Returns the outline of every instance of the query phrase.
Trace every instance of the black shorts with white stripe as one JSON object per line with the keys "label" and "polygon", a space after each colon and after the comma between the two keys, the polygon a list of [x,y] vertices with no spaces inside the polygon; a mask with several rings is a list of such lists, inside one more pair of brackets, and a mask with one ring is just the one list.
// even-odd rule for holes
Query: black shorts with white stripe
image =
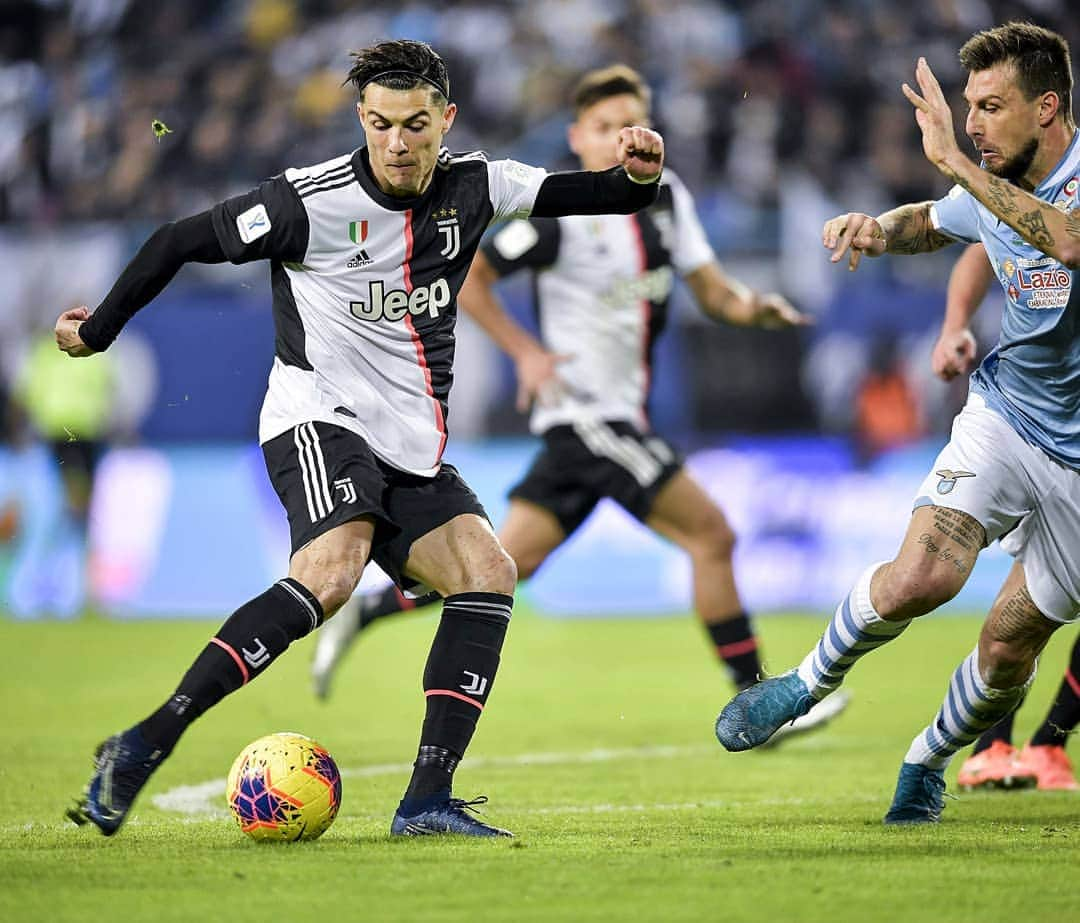
{"label": "black shorts with white stripe", "polygon": [[642,431],[627,421],[587,421],[568,425],[557,425],[543,433],[544,448],[536,458],[523,480],[510,491],[510,497],[528,501],[550,511],[559,521],[568,536],[581,525],[599,501],[607,496],[642,522],[648,517],[660,490],[683,466],[682,456],[662,438]]}
{"label": "black shorts with white stripe", "polygon": [[351,520],[368,516],[376,522],[371,557],[402,589],[411,589],[416,583],[404,576],[403,569],[414,541],[465,512],[488,519],[481,503],[453,466],[444,462],[435,477],[426,478],[403,472],[379,460],[362,437],[341,427],[321,422],[302,423],[262,445],[269,478],[287,513],[293,554],[317,537]]}

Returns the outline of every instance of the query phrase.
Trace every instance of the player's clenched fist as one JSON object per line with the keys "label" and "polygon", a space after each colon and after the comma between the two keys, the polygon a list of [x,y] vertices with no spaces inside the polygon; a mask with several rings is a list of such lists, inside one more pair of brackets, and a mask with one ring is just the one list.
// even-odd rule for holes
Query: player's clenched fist
{"label": "player's clenched fist", "polygon": [[842,259],[845,252],[849,252],[849,270],[855,271],[863,252],[872,257],[882,256],[886,249],[886,239],[883,229],[876,219],[868,215],[860,213],[849,213],[826,221],[823,232],[823,243],[825,247],[832,250],[831,262],[835,263]]}
{"label": "player's clenched fist", "polygon": [[94,350],[90,349],[83,341],[79,334],[79,327],[90,317],[90,311],[85,305],[74,309],[66,311],[58,318],[55,327],[55,336],[57,344],[60,350],[73,357],[85,357],[94,354]]}
{"label": "player's clenched fist", "polygon": [[641,183],[648,183],[657,180],[661,174],[663,165],[664,143],[660,134],[647,128],[636,126],[622,128],[618,136],[617,154],[619,162],[633,181]]}

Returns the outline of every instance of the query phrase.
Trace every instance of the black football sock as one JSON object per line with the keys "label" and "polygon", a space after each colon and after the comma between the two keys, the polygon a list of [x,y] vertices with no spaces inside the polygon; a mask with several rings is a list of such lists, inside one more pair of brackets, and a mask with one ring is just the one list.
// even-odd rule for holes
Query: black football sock
{"label": "black football sock", "polygon": [[305,587],[292,578],[285,578],[240,608],[226,621],[193,663],[168,701],[139,725],[144,739],[153,747],[169,752],[186,729],[193,721],[227,695],[261,674],[290,644],[311,632],[322,622],[323,614],[320,603]]}
{"label": "black football sock", "polygon": [[975,755],[987,749],[997,740],[1011,745],[1015,714],[1023,704],[1022,698],[1015,708],[1007,715],[980,736],[973,747],[972,755]]}
{"label": "black football sock", "polygon": [[415,805],[434,796],[449,794],[454,770],[465,752],[492,688],[512,610],[513,597],[499,593],[469,592],[449,596],[444,600],[443,614],[430,651],[423,678],[426,712],[413,773],[402,803]]}
{"label": "black football sock", "polygon": [[717,654],[726,666],[736,689],[741,690],[757,682],[760,678],[761,670],[757,640],[748,613],[741,612],[734,618],[714,623],[705,623],[705,627],[716,649]]}
{"label": "black football sock", "polygon": [[1047,717],[1031,739],[1030,744],[1034,746],[1064,746],[1071,732],[1080,722],[1080,636],[1073,646],[1069,665]]}
{"label": "black football sock", "polygon": [[373,622],[382,617],[423,607],[440,600],[439,594],[433,591],[425,595],[414,598],[406,597],[395,585],[391,584],[382,590],[363,597],[360,607],[359,615],[358,630],[364,629]]}

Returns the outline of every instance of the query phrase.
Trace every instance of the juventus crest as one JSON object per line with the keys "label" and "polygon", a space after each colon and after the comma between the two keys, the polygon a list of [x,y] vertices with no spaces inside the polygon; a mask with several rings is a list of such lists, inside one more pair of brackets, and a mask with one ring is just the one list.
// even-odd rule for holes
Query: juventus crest
{"label": "juventus crest", "polygon": [[443,239],[443,245],[439,254],[448,260],[454,259],[460,251],[460,229],[457,216],[457,208],[450,207],[437,210],[434,214],[437,227]]}

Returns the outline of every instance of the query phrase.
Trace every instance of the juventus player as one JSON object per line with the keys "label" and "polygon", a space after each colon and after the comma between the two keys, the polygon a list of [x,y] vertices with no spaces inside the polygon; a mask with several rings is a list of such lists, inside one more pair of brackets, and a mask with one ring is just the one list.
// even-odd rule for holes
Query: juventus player
{"label": "juventus player", "polygon": [[[530,425],[545,444],[524,480],[512,490],[508,515],[498,537],[517,565],[519,579],[528,578],[587,518],[601,498],[610,497],[658,533],[687,550],[692,562],[695,607],[714,647],[739,690],[755,683],[761,671],[757,640],[738,593],[732,567],[734,535],[723,513],[685,469],[676,451],[650,429],[646,410],[653,343],[663,328],[676,272],[685,279],[705,315],[733,324],[786,327],[806,320],[780,295],[760,296],[722,271],[700,225],[690,193],[669,168],[664,174],[656,203],[632,216],[533,218],[511,221],[480,249],[461,293],[461,306],[515,359],[520,385],[519,410],[536,398]],[[575,118],[569,129],[569,143],[586,170],[603,170],[618,162],[618,139],[625,126],[648,123],[650,92],[638,73],[618,64],[585,74],[573,92]],[[349,603],[333,626],[320,636],[312,668],[315,693],[325,697],[335,667],[360,630],[378,618],[434,599],[407,600],[392,587]],[[500,277],[521,270],[534,271],[541,343],[506,315],[492,288]],[[787,732],[816,727],[843,708],[842,698],[803,716]]]}
{"label": "juventus player", "polygon": [[369,558],[405,587],[428,586],[444,597],[444,611],[423,675],[426,709],[414,771],[391,825],[392,834],[510,835],[469,814],[470,803],[451,797],[452,776],[489,698],[511,612],[517,569],[496,538],[476,497],[451,465],[442,463],[454,346],[455,299],[486,226],[498,218],[635,211],[655,201],[664,156],[661,136],[643,127],[628,127],[619,133],[617,166],[606,171],[553,174],[513,161],[489,161],[480,153],[452,156],[441,145],[456,116],[444,62],[427,44],[389,40],[356,53],[348,77],[359,93],[357,108],[367,146],[315,166],[290,170],[199,215],[165,225],[152,235],[92,316],[85,306],[63,313],[55,326],[59,347],[76,358],[106,349],[130,317],[157,295],[184,263],[270,260],[277,349],[259,425],[269,476],[288,514],[293,549],[288,575],[236,611],[210,640],[167,701],[144,720],[100,744],[88,789],[67,815],[111,835],[120,827],[140,790],[196,717],[260,674],[294,641],[314,630],[350,597]]}

